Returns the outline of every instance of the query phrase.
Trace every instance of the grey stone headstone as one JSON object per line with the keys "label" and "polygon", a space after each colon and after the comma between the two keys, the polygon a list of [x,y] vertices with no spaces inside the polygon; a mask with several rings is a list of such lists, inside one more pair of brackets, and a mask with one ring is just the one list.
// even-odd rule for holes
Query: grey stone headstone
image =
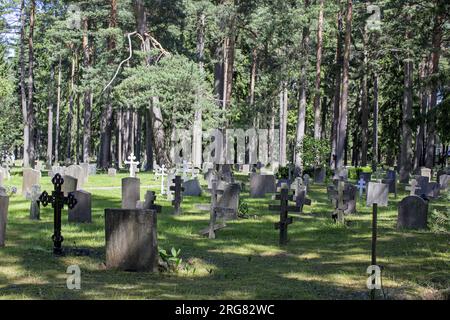
{"label": "grey stone headstone", "polygon": [[440,187],[438,183],[436,182],[431,182],[428,184],[427,197],[432,198],[434,199],[439,197],[440,191]]}
{"label": "grey stone headstone", "polygon": [[40,218],[40,206],[38,201],[41,194],[41,187],[38,185],[33,185],[31,189],[30,197],[29,200],[31,201],[30,206],[30,219],[33,220],[39,220]]}
{"label": "grey stone headstone", "polygon": [[371,205],[376,204],[379,206],[384,207],[388,205],[388,203],[389,185],[381,183],[369,182],[368,186],[367,195],[367,201],[366,205],[369,206],[373,206]]}
{"label": "grey stone headstone", "polygon": [[324,168],[315,168],[314,171],[314,182],[317,183],[323,183],[325,182],[326,174],[326,169]]}
{"label": "grey stone headstone", "polygon": [[38,185],[40,184],[41,172],[30,168],[24,168],[23,171],[22,191],[22,195],[26,198],[27,194],[31,192],[31,187],[34,185]]}
{"label": "grey stone headstone", "polygon": [[276,193],[276,180],[274,175],[263,175],[256,173],[252,173],[250,177],[250,196],[253,198],[261,198],[265,197],[266,193]]}
{"label": "grey stone headstone", "polygon": [[7,218],[9,202],[9,198],[6,194],[0,193],[0,247],[5,247],[6,231]]}
{"label": "grey stone headstone", "polygon": [[68,193],[73,192],[77,190],[78,183],[78,179],[69,175],[64,175],[63,177],[64,183],[62,186],[62,191],[63,191],[65,196],[69,195],[68,194]]}
{"label": "grey stone headstone", "polygon": [[92,223],[92,215],[91,194],[88,192],[79,190],[74,192],[73,191],[74,196],[77,201],[76,205],[73,209],[69,209],[68,214],[68,221],[76,223]]}
{"label": "grey stone headstone", "polygon": [[126,271],[157,272],[158,268],[158,258],[159,256],[157,242],[157,213],[153,210],[139,210],[105,209],[105,227],[106,249],[106,265],[107,269],[114,269]]}
{"label": "grey stone headstone", "polygon": [[348,200],[344,201],[347,205],[347,209],[344,210],[344,213],[356,213],[357,196],[358,192],[357,188],[354,185],[346,183],[344,193],[348,196]]}
{"label": "grey stone headstone", "polygon": [[416,195],[420,196],[425,195],[426,195],[428,191],[429,179],[428,177],[420,176],[418,176],[417,178],[416,176],[416,180],[420,189],[416,190]]}
{"label": "grey stone headstone", "polygon": [[428,202],[420,197],[415,195],[413,196],[407,196],[399,203],[398,210],[397,228],[420,229],[427,229],[428,207]]}
{"label": "grey stone headstone", "polygon": [[117,173],[117,170],[114,168],[109,168],[108,171],[108,176],[111,177],[115,177]]}
{"label": "grey stone headstone", "polygon": [[225,189],[219,201],[217,206],[221,208],[233,209],[233,212],[227,212],[223,215],[225,220],[232,220],[237,219],[241,188],[239,184],[229,184]]}
{"label": "grey stone headstone", "polygon": [[201,196],[202,192],[202,190],[199,182],[197,178],[193,179],[183,182],[184,192],[183,191],[183,196]]}
{"label": "grey stone headstone", "polygon": [[372,174],[367,172],[361,172],[359,176],[361,178],[366,182],[366,186],[371,180],[371,178]]}
{"label": "grey stone headstone", "polygon": [[443,174],[439,176],[439,180],[438,180],[441,190],[447,190],[449,186],[450,182],[450,175],[446,174]]}
{"label": "grey stone headstone", "polygon": [[136,204],[140,199],[140,179],[138,178],[127,177],[122,179],[122,209],[136,209]]}
{"label": "grey stone headstone", "polygon": [[85,182],[89,181],[88,180],[89,174],[89,163],[81,163],[80,166],[82,169],[82,174]]}
{"label": "grey stone headstone", "polygon": [[96,164],[89,164],[88,169],[88,174],[91,175],[96,175],[97,169]]}
{"label": "grey stone headstone", "polygon": [[421,176],[428,177],[428,178],[431,182],[431,172],[432,170],[428,168],[421,168],[420,170]]}

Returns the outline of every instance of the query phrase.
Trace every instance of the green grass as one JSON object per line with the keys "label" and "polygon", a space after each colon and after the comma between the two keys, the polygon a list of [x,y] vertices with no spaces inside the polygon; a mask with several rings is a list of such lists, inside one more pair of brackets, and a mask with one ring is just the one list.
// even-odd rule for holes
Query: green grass
{"label": "green grass", "polygon": [[[127,173],[121,173],[115,179],[103,174],[91,176],[85,186],[93,195],[93,224],[68,224],[66,210],[63,219],[64,246],[88,248],[93,252],[89,257],[68,256],[57,258],[51,255],[52,208],[41,208],[41,221],[28,220],[29,204],[19,193],[11,198],[8,218],[6,247],[0,249],[0,298],[5,299],[367,299],[366,270],[370,262],[371,232],[371,209],[358,205],[358,213],[347,217],[349,226],[335,225],[331,220],[331,207],[327,199],[325,185],[313,185],[309,195],[313,202],[311,207],[305,207],[305,213],[296,216],[288,231],[290,242],[286,247],[278,247],[278,233],[273,227],[279,216],[267,210],[269,203],[273,203],[269,196],[265,199],[249,199],[247,190],[241,195],[249,207],[249,214],[256,217],[228,222],[228,227],[218,232],[217,240],[208,240],[197,233],[208,225],[209,213],[194,209],[196,203],[210,203],[207,193],[202,198],[186,197],[183,203],[183,216],[172,216],[169,202],[158,196],[157,203],[163,206],[163,211],[158,217],[158,245],[168,251],[173,247],[180,249],[183,261],[190,261],[191,268],[174,273],[134,273],[104,270],[104,208],[121,207],[121,189],[97,190],[91,188],[120,186],[120,180]],[[385,293],[389,299],[428,299],[440,297],[442,291],[450,287],[450,234],[436,234],[429,231],[396,231],[397,204],[406,193],[401,193],[397,199],[391,196],[389,208],[379,208],[378,249],[378,263],[384,266],[383,281]],[[82,273],[82,290],[68,290],[66,286],[66,268],[74,264],[80,265]],[[153,185],[152,190],[159,191],[158,183],[151,174],[140,173],[141,185]],[[20,187],[22,179],[19,172],[15,172],[11,181],[5,183]],[[443,198],[431,203],[431,210],[449,205]],[[51,191],[50,179],[44,173],[41,182],[44,190]],[[146,190],[142,188],[142,199]]]}

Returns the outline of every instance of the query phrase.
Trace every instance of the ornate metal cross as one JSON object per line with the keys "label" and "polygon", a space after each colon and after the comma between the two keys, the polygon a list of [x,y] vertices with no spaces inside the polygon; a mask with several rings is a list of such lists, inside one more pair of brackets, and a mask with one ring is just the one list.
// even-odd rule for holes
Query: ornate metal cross
{"label": "ornate metal cross", "polygon": [[56,255],[63,255],[63,251],[61,246],[64,239],[61,233],[61,212],[65,205],[67,205],[69,209],[73,209],[77,203],[77,201],[74,196],[73,193],[69,193],[67,197],[64,197],[64,194],[61,189],[64,181],[60,174],[56,174],[51,181],[54,186],[51,197],[45,190],[39,198],[40,203],[45,207],[50,203],[54,209],[54,234],[52,235],[52,239],[54,243],[53,252]]}
{"label": "ornate metal cross", "polygon": [[276,195],[275,199],[280,201],[280,205],[269,205],[269,210],[274,211],[280,211],[280,221],[277,223],[275,223],[275,229],[280,229],[280,237],[279,241],[280,245],[285,245],[288,239],[287,235],[288,225],[293,223],[292,217],[288,217],[288,212],[299,212],[302,210],[296,206],[289,206],[288,203],[289,201],[293,201],[293,195],[289,195],[289,190],[286,188],[282,188],[280,194]]}

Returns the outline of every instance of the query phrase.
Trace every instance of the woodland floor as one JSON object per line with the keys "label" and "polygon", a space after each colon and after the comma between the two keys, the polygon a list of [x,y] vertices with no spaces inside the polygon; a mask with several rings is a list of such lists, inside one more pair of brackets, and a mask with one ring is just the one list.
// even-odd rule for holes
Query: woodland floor
{"label": "woodland floor", "polygon": [[[170,203],[158,195],[157,203],[163,206],[163,211],[158,217],[158,246],[167,250],[173,247],[180,249],[183,261],[189,261],[190,267],[177,273],[131,273],[105,270],[104,209],[121,207],[121,188],[95,188],[102,187],[120,187],[121,179],[128,174],[124,172],[112,178],[104,174],[90,176],[85,188],[93,194],[93,224],[68,224],[66,210],[63,214],[63,246],[87,248],[93,252],[88,257],[67,256],[56,258],[51,255],[53,219],[52,208],[41,208],[41,221],[29,221],[29,202],[20,195],[21,172],[15,171],[11,180],[5,183],[19,187],[19,192],[11,198],[8,218],[6,248],[0,248],[0,299],[368,299],[366,270],[370,263],[371,233],[371,209],[358,204],[358,213],[347,217],[348,226],[335,225],[331,219],[331,207],[326,194],[326,185],[312,185],[309,195],[313,206],[306,206],[303,214],[295,216],[294,223],[289,226],[289,244],[281,249],[278,245],[278,233],[273,226],[280,216],[267,210],[269,203],[274,203],[268,195],[265,199],[250,199],[247,190],[240,196],[248,205],[250,218],[227,223],[227,228],[219,231],[217,239],[210,240],[199,235],[198,231],[208,226],[209,212],[196,210],[195,203],[209,203],[210,197],[205,193],[203,197],[184,197],[182,216],[172,216]],[[384,294],[387,299],[440,299],[450,287],[450,234],[437,234],[430,231],[402,231],[396,229],[397,203],[407,194],[402,191],[396,199],[391,194],[388,208],[379,208],[378,249],[378,263],[384,266],[383,277]],[[66,267],[79,264],[82,274],[81,290],[68,290],[66,286]],[[141,185],[153,185],[152,190],[159,192],[159,182],[150,174],[140,173]],[[430,212],[434,209],[443,209],[450,204],[444,198],[430,202]],[[52,190],[50,179],[43,173],[42,190]],[[147,189],[141,188],[141,200]],[[241,180],[248,178],[238,175]]]}

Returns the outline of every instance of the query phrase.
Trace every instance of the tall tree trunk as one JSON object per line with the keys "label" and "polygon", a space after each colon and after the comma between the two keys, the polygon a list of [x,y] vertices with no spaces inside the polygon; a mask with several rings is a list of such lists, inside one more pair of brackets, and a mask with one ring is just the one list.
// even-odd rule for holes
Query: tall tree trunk
{"label": "tall tree trunk", "polygon": [[429,93],[427,88],[423,84],[424,80],[428,74],[427,70],[428,62],[425,58],[421,65],[419,77],[422,83],[421,94],[420,92],[421,99],[420,122],[416,138],[416,148],[414,168],[415,171],[418,172],[419,168],[425,164],[424,162],[425,130],[425,120],[428,103]]}
{"label": "tall tree trunk", "polygon": [[55,126],[55,158],[54,162],[57,166],[59,162],[59,155],[60,133],[60,117],[61,95],[61,91],[62,69],[62,59],[60,54],[59,56],[58,72],[57,93],[57,98]]}
{"label": "tall tree trunk", "polygon": [[[192,162],[193,166],[200,168],[202,164],[202,110],[200,102],[204,93],[200,90],[202,89],[198,89],[197,94],[197,105],[195,110],[193,128],[192,155]],[[199,69],[202,76],[204,75],[204,59],[205,39],[205,35],[206,17],[204,12],[200,11],[197,15],[197,21],[198,25],[197,32],[197,48],[196,46],[197,60],[199,65]]]}
{"label": "tall tree trunk", "polygon": [[54,95],[53,91],[54,87],[54,66],[52,63],[50,73],[50,83],[51,83],[50,87],[51,89],[49,95],[48,108],[48,112],[47,135],[47,160],[46,165],[48,169],[51,169],[52,164],[53,150],[53,121]]}
{"label": "tall tree trunk", "polygon": [[331,140],[331,148],[330,167],[336,169],[336,154],[339,119],[340,103],[341,91],[341,87],[342,59],[342,28],[343,30],[341,1],[338,0],[338,4],[340,8],[337,19],[337,34],[336,57],[335,90],[333,100],[334,105]]}
{"label": "tall tree trunk", "polygon": [[20,69],[20,85],[21,99],[22,113],[24,125],[23,132],[23,138],[24,142],[23,149],[23,167],[30,167],[29,143],[30,135],[30,125],[28,121],[28,108],[25,79],[26,75],[25,64],[25,37],[26,17],[26,13],[25,0],[21,0],[21,12],[20,17],[21,21],[20,42],[20,53],[19,57]]}
{"label": "tall tree trunk", "polygon": [[288,114],[287,116],[288,110],[288,97],[287,82],[283,81],[280,88],[280,113],[279,117],[280,129],[280,145],[279,143],[280,151],[279,153],[280,163],[281,166],[286,166],[287,162],[286,151],[287,153],[287,122]]}
{"label": "tall tree trunk", "polygon": [[67,135],[66,162],[70,162],[72,158],[72,146],[76,144],[73,143],[73,125],[74,103],[74,96],[75,94],[74,89],[75,63],[75,59],[76,61],[75,54],[72,56],[71,75],[71,79],[70,90],[68,111],[67,120]]}
{"label": "tall tree trunk", "polygon": [[28,99],[27,116],[27,120],[29,128],[29,140],[28,149],[29,159],[33,168],[35,164],[36,153],[35,155],[36,131],[35,125],[34,102],[34,39],[35,15],[36,5],[35,0],[31,0],[30,5],[29,26],[28,49],[29,60],[28,71]]}
{"label": "tall tree trunk", "polygon": [[362,86],[361,99],[361,166],[367,166],[368,156],[368,122],[369,112],[368,89],[368,70],[367,66],[368,62],[368,52],[367,48],[368,42],[368,37],[367,30],[365,30],[363,35],[364,55],[363,74],[361,86]]}
{"label": "tall tree trunk", "polygon": [[[299,174],[303,169],[303,141],[305,134],[306,109],[307,103],[307,90],[308,82],[307,75],[309,42],[309,37],[310,33],[309,26],[307,25],[303,27],[302,34],[302,41],[301,45],[302,51],[302,55],[304,58],[301,66],[300,75],[300,85],[299,100],[297,121],[296,136],[296,142],[294,154],[295,154],[295,159],[294,159],[296,170]],[[307,10],[310,4],[309,0],[304,0],[305,10]]]}
{"label": "tall tree trunk", "polygon": [[[83,162],[85,163],[89,162],[91,151],[91,129],[92,107],[92,93],[90,89],[86,89],[84,93],[83,103],[84,105],[84,114],[83,118],[84,122],[83,129]],[[86,71],[90,68],[91,64],[90,51],[88,33],[88,29],[89,23],[87,18],[83,18],[83,37],[82,41],[83,55],[83,65]]]}
{"label": "tall tree trunk", "polygon": [[347,122],[348,104],[349,82],[349,68],[351,45],[352,14],[352,0],[348,0],[347,3],[346,21],[345,44],[343,62],[342,90],[340,111],[339,118],[339,122],[337,134],[338,139],[337,140],[336,156],[337,168],[339,168],[343,166],[345,142],[347,135]]}
{"label": "tall tree trunk", "polygon": [[[433,50],[431,56],[431,72],[433,76],[437,77],[439,70],[439,64],[441,47],[442,39],[442,31],[444,16],[444,1],[437,0],[436,3],[437,8],[436,9],[437,12],[434,23],[432,39],[432,44]],[[429,112],[430,110],[430,115],[428,124],[427,128],[428,130],[428,134],[426,152],[426,156],[425,165],[429,168],[433,168],[434,164],[435,142],[436,139],[435,134],[435,117],[433,111],[437,104],[437,100],[438,90],[439,84],[435,81],[431,90],[430,105]]]}
{"label": "tall tree trunk", "polygon": [[320,90],[321,80],[321,70],[322,56],[323,36],[324,4],[324,0],[319,0],[320,6],[318,23],[317,38],[316,61],[316,76],[315,85],[314,108],[314,138],[317,140],[321,139],[321,108],[320,104],[321,100]]}
{"label": "tall tree trunk", "polygon": [[[113,113],[111,97],[111,90],[109,87],[106,91],[106,102],[102,109],[100,125],[101,134],[100,151],[98,164],[101,169],[106,169],[110,166],[112,158],[111,157],[112,129]],[[117,28],[117,0],[110,0],[110,11],[109,28]],[[112,35],[108,40],[108,51],[112,54],[116,47],[115,39]],[[114,62],[112,58],[107,62],[111,66]]]}
{"label": "tall tree trunk", "polygon": [[404,62],[404,95],[403,99],[402,122],[402,132],[400,159],[399,163],[400,167],[399,181],[402,183],[409,183],[409,176],[411,172],[412,150],[412,131],[410,125],[410,121],[412,120],[413,88],[413,61],[410,59],[406,59]]}

